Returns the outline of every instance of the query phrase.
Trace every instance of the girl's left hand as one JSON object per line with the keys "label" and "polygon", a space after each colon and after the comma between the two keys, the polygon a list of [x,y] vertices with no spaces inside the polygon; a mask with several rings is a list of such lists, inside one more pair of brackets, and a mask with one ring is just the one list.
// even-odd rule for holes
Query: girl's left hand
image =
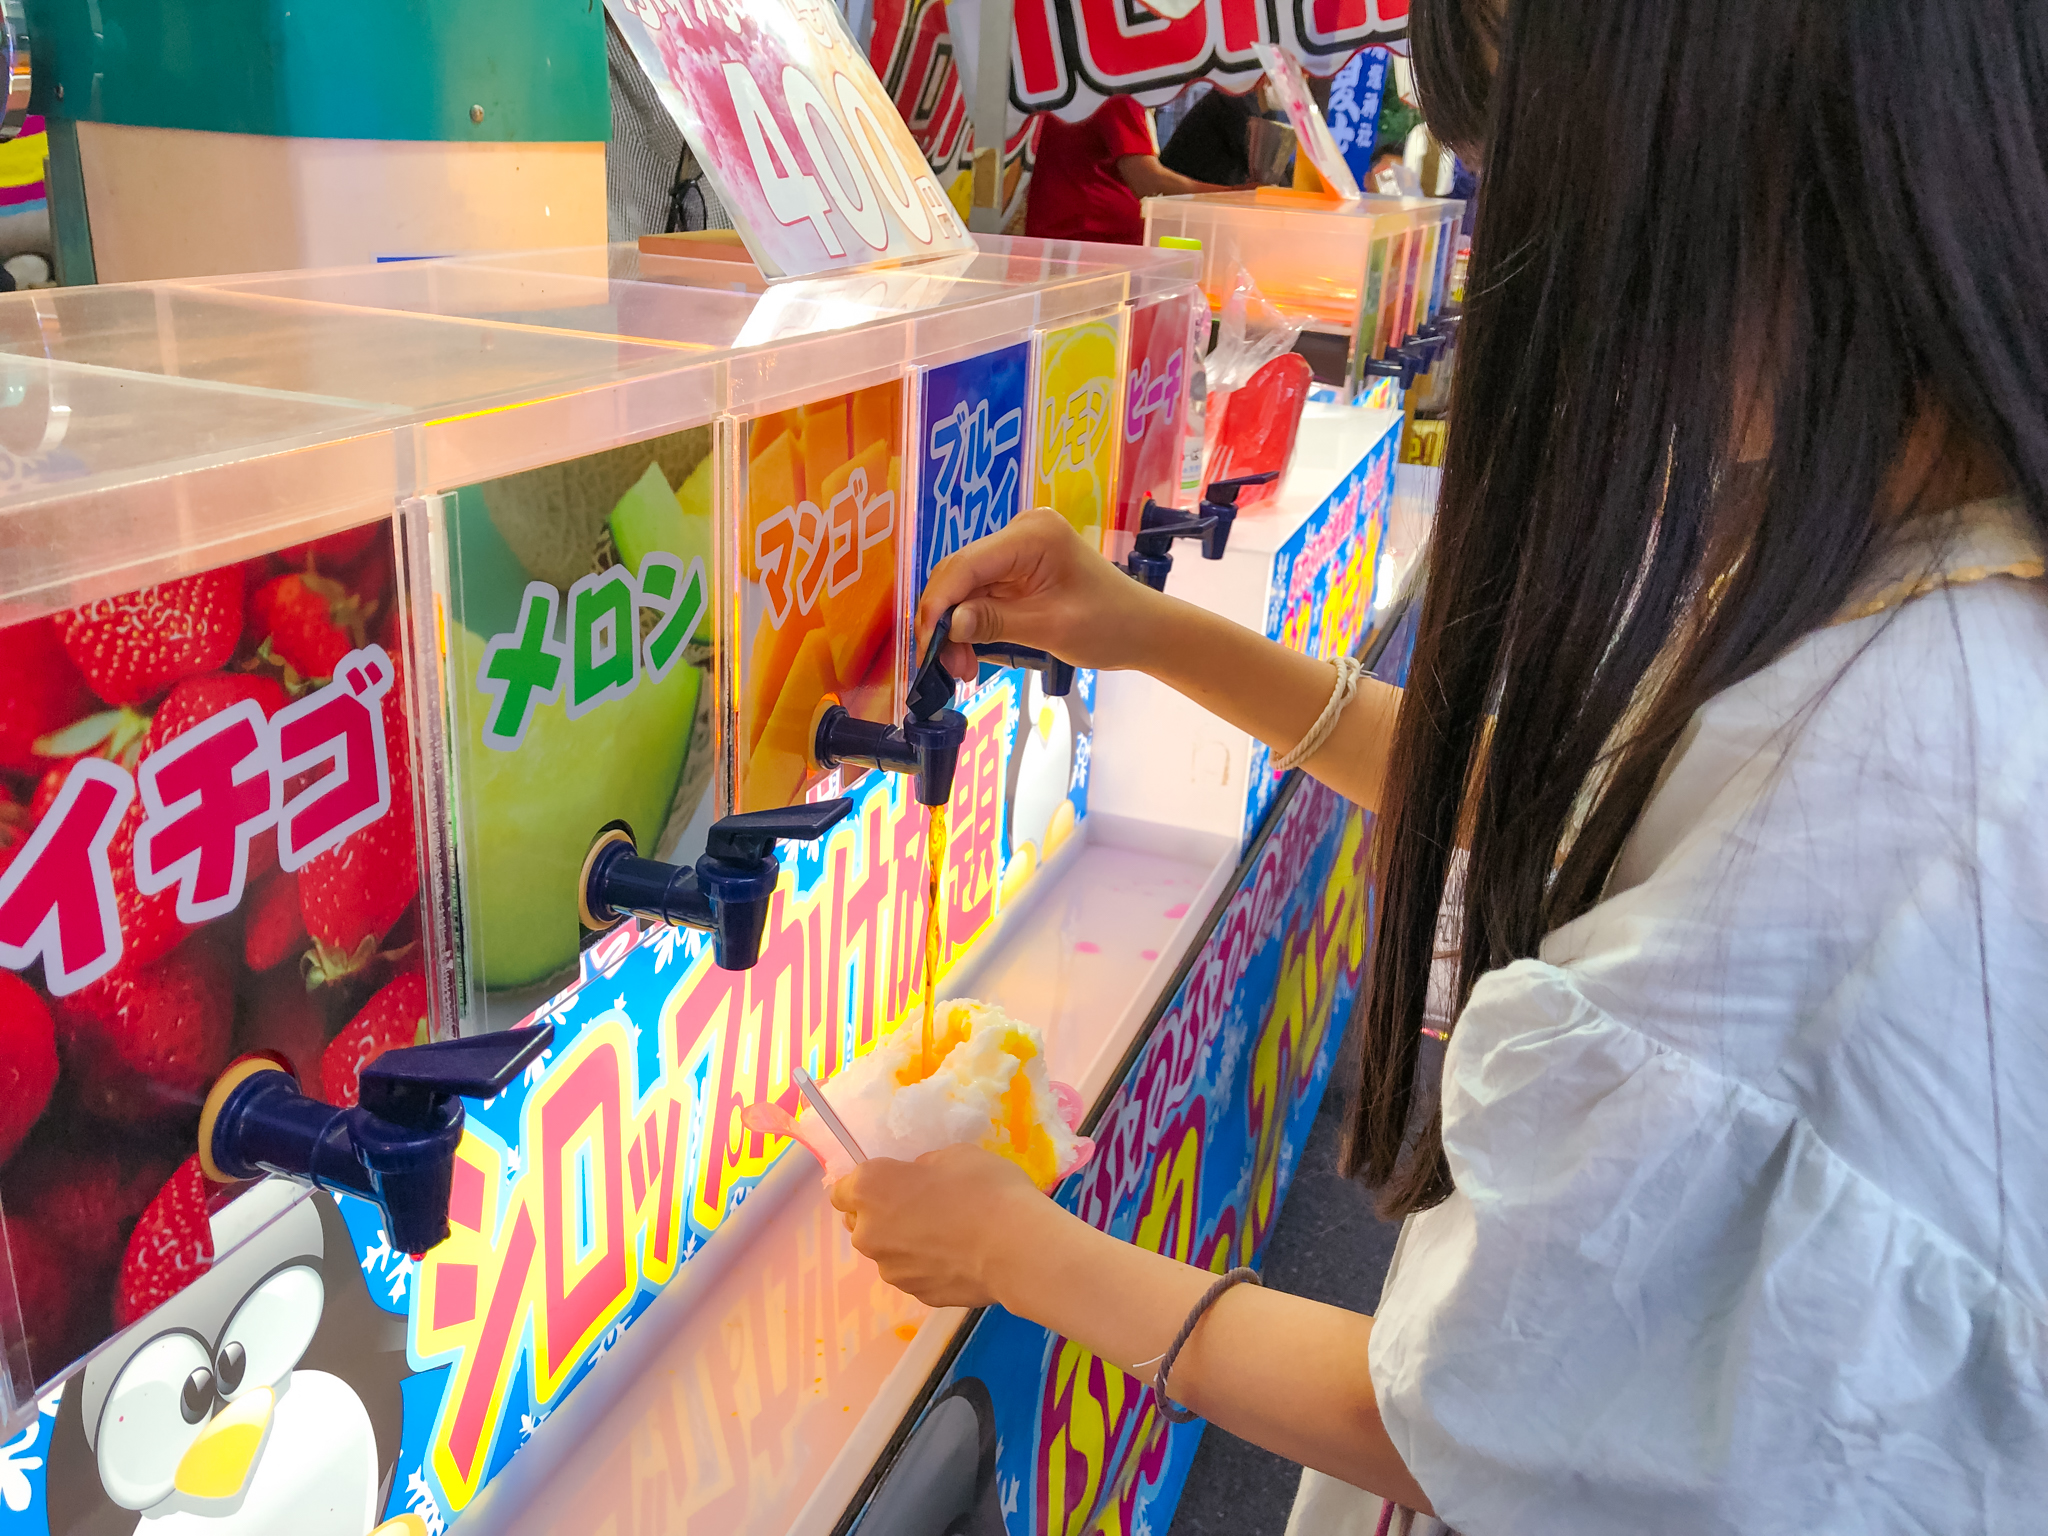
{"label": "girl's left hand", "polygon": [[958,1145],[925,1155],[913,1163],[873,1158],[833,1186],[830,1201],[842,1212],[856,1249],[877,1263],[882,1280],[932,1307],[996,1305],[1020,1235],[1053,1206],[1017,1165],[973,1145]]}

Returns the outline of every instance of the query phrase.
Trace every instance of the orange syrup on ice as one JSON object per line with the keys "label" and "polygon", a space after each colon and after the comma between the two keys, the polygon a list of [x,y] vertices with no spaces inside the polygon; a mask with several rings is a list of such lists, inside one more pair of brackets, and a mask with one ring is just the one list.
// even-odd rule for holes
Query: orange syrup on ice
{"label": "orange syrup on ice", "polygon": [[929,1077],[939,1065],[934,1058],[933,1020],[936,984],[940,966],[941,930],[939,920],[942,882],[948,837],[947,810],[945,806],[933,806],[928,811],[927,863],[927,910],[925,918],[922,1022],[919,1078]]}

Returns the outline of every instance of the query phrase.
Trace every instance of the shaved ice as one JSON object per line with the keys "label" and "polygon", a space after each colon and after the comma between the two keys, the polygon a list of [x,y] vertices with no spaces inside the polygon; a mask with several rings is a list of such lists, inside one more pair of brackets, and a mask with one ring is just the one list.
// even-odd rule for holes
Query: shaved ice
{"label": "shaved ice", "polygon": [[[972,1143],[1016,1163],[1044,1190],[1087,1160],[1093,1144],[1073,1131],[1081,1110],[1078,1094],[1049,1080],[1040,1032],[994,1006],[967,998],[938,1003],[933,1020],[934,1070],[924,1076],[921,1059],[921,1022],[914,1018],[879,1041],[872,1051],[834,1076],[822,1092],[867,1157],[907,1160],[954,1144]],[[794,1133],[821,1159],[829,1182],[851,1172],[853,1161],[807,1107],[796,1117]]]}

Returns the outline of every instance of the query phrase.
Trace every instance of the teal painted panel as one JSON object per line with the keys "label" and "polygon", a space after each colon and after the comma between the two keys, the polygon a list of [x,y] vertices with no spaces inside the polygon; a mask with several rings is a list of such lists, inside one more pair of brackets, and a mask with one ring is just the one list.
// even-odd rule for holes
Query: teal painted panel
{"label": "teal painted panel", "polygon": [[469,142],[598,142],[609,138],[610,119],[602,0],[28,0],[37,71],[36,108],[52,116],[121,124],[280,136]]}

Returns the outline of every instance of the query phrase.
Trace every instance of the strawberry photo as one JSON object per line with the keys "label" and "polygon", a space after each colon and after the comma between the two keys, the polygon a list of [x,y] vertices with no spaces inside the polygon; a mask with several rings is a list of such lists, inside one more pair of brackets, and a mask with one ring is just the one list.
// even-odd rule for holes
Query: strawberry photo
{"label": "strawberry photo", "polygon": [[[419,852],[392,524],[385,519],[131,591],[113,593],[0,629],[0,1275],[9,1274],[24,1337],[0,1339],[39,1385],[210,1268],[209,1216],[247,1187],[209,1185],[195,1160],[198,1110],[215,1077],[239,1055],[265,1050],[292,1062],[307,1092],[353,1104],[358,1071],[384,1049],[425,1039],[430,1027],[419,918]],[[366,668],[379,685],[367,702],[351,700],[336,674]],[[352,707],[362,729],[346,737]]]}

